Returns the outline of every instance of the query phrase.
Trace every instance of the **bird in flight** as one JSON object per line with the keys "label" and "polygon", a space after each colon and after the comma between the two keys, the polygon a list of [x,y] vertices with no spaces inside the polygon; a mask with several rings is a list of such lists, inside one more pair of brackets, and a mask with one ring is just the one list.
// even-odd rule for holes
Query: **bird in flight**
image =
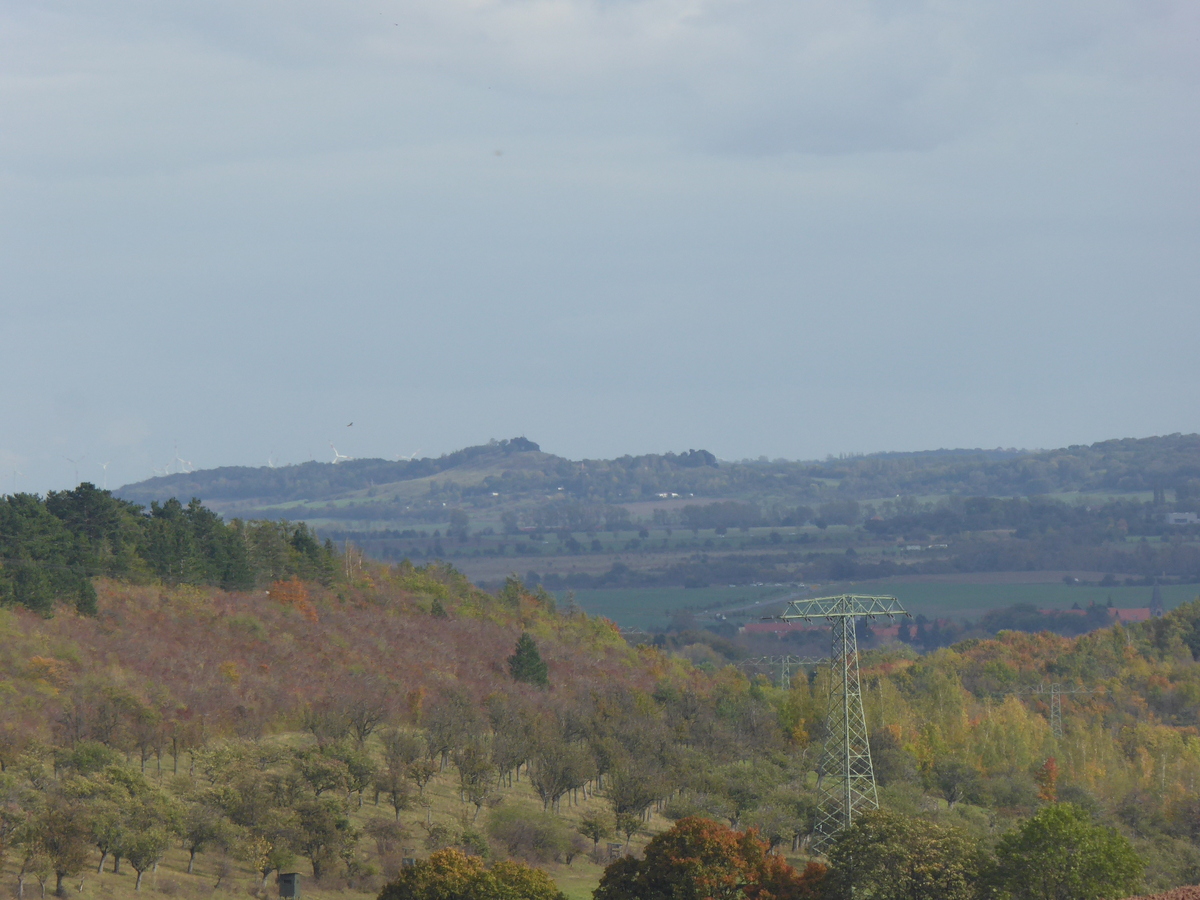
{"label": "bird in flight", "polygon": [[354,423],[352,422],[350,423],[348,423],[347,427],[351,427]]}

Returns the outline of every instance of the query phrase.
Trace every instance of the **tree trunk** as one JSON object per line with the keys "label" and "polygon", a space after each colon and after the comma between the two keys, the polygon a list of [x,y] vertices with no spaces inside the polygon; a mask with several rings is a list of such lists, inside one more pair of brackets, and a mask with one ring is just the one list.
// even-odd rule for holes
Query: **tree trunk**
{"label": "tree trunk", "polygon": [[143,870],[137,870],[137,875],[135,883],[135,891],[140,891],[140,886],[142,881],[143,875]]}
{"label": "tree trunk", "polygon": [[107,861],[109,853],[107,850],[102,850],[102,854],[101,859],[99,865],[97,869],[97,874],[102,874],[104,870],[104,867]]}
{"label": "tree trunk", "polygon": [[188,866],[186,871],[189,875],[193,874],[194,862],[197,850],[193,848],[190,851],[189,861]]}
{"label": "tree trunk", "polygon": [[25,873],[21,871],[18,875],[16,896],[16,900],[23,900],[24,892]]}
{"label": "tree trunk", "polygon": [[114,855],[114,861],[113,874],[120,874],[120,868],[121,856],[119,852]]}
{"label": "tree trunk", "polygon": [[56,880],[55,895],[61,897],[66,895],[63,889],[63,882],[66,872],[57,871],[55,874],[56,876]]}

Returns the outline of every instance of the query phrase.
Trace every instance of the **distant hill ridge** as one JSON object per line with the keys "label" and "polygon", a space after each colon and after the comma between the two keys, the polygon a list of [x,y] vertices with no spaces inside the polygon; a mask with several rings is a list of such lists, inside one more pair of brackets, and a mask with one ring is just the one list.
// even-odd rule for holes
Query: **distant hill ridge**
{"label": "distant hill ridge", "polygon": [[476,464],[482,460],[495,461],[516,453],[540,453],[540,445],[521,437],[466,448],[440,457],[396,461],[374,458],[345,460],[337,463],[312,461],[279,467],[228,466],[156,477],[119,488],[115,493],[123,499],[146,504],[171,497],[198,496],[213,500],[268,498],[273,501],[320,498],[376,485],[428,477],[446,470]]}
{"label": "distant hill ridge", "polygon": [[890,452],[813,461],[719,461],[706,450],[575,461],[543,452],[538,444],[523,437],[473,446],[440,457],[411,460],[355,459],[334,463],[312,462],[282,467],[229,467],[157,477],[118,489],[118,496],[140,504],[195,496],[227,515],[310,518],[317,503],[323,517],[403,522],[419,507],[492,507],[562,498],[582,503],[618,504],[689,497],[734,500],[763,504],[811,503],[837,499],[873,500],[901,495],[1028,496],[1069,492],[1126,494],[1173,489],[1177,497],[1200,496],[1200,434],[1175,435],[1114,440],[1053,450],[1023,451],[1009,449]]}

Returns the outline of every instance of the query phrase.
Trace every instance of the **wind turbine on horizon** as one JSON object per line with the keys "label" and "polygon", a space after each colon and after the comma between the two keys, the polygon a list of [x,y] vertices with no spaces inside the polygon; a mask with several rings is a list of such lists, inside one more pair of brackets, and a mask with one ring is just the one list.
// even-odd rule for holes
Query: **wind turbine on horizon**
{"label": "wind turbine on horizon", "polygon": [[79,468],[78,463],[84,460],[87,454],[82,454],[78,460],[70,458],[64,456],[64,459],[72,464],[74,469],[74,481],[77,486],[79,483]]}
{"label": "wind turbine on horizon", "polygon": [[340,454],[332,443],[329,444],[334,453],[333,465],[345,460],[353,459],[347,455]]}
{"label": "wind turbine on horizon", "polygon": [[407,456],[402,455],[398,455],[396,461],[403,461],[410,462],[414,460],[421,451],[419,448],[418,450],[414,452]]}
{"label": "wind turbine on horizon", "polygon": [[107,490],[107,469],[111,462],[105,462],[103,463],[98,463],[104,472],[102,489]]}
{"label": "wind turbine on horizon", "polygon": [[174,447],[175,456],[171,463],[179,462],[180,473],[189,473],[194,470],[194,466],[192,462],[183,459],[179,456],[178,451],[177,442]]}

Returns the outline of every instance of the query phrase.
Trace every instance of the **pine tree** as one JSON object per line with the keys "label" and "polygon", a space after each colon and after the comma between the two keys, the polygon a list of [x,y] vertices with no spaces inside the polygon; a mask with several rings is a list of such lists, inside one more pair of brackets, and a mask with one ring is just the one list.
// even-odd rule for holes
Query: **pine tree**
{"label": "pine tree", "polygon": [[526,632],[521,635],[516,645],[514,654],[508,658],[509,670],[514,680],[533,684],[543,687],[548,687],[548,665],[543,661],[531,636]]}

